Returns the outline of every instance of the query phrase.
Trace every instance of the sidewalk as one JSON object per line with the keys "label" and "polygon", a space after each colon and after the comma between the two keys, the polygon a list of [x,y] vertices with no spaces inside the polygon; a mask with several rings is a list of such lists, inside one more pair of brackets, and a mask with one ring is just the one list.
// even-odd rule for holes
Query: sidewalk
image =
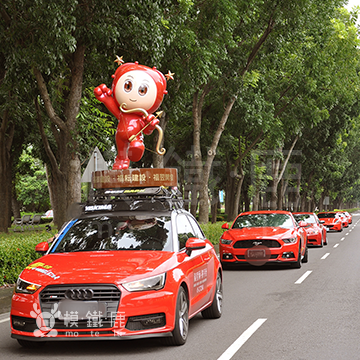
{"label": "sidewalk", "polygon": [[1,288],[0,291],[0,314],[10,312],[11,304],[11,300],[14,288],[12,287],[7,287],[5,288]]}

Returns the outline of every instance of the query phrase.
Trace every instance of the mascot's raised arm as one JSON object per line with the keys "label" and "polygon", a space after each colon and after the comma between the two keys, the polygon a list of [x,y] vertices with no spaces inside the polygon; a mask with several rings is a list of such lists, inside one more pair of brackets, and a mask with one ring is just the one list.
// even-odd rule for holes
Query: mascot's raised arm
{"label": "mascot's raised arm", "polygon": [[[162,131],[159,125],[159,121],[152,113],[158,109],[162,102],[163,98],[166,93],[166,79],[173,79],[173,75],[170,71],[165,76],[157,69],[138,64],[138,62],[132,63],[123,63],[122,58],[118,57],[116,61],[120,65],[113,76],[112,89],[109,89],[104,83],[94,89],[95,97],[105,105],[108,109],[119,121],[115,137],[117,149],[117,155],[113,166],[113,170],[129,168],[130,161],[137,162],[142,158],[145,149],[143,141],[143,134],[150,135],[156,127],[159,132],[159,139],[162,138]],[[164,155],[165,149],[157,150],[158,153]]]}

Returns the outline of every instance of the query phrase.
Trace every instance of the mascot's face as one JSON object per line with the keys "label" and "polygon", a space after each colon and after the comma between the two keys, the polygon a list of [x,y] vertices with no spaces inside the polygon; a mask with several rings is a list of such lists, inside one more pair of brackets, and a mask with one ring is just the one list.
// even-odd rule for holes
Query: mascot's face
{"label": "mascot's face", "polygon": [[148,111],[152,108],[156,100],[157,96],[157,87],[155,82],[151,76],[144,71],[138,70],[132,70],[122,75],[117,82],[114,95],[117,101],[120,105],[124,103],[126,104],[126,109],[141,108]]}

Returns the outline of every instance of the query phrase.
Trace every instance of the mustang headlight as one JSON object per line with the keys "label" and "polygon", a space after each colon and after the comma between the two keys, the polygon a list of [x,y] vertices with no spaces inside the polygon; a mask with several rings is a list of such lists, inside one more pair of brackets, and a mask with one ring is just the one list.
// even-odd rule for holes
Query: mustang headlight
{"label": "mustang headlight", "polygon": [[229,240],[221,238],[220,239],[221,244],[230,245],[232,242],[232,240]]}
{"label": "mustang headlight", "polygon": [[40,285],[22,280],[20,277],[17,280],[15,290],[16,293],[21,293],[32,294],[36,292],[40,287],[41,289],[41,285]]}
{"label": "mustang headlight", "polygon": [[296,243],[297,239],[296,237],[293,238],[283,239],[283,242],[286,243]]}
{"label": "mustang headlight", "polygon": [[166,273],[159,275],[135,281],[122,284],[122,285],[127,291],[132,292],[139,291],[158,290],[162,289],[164,287],[166,278]]}

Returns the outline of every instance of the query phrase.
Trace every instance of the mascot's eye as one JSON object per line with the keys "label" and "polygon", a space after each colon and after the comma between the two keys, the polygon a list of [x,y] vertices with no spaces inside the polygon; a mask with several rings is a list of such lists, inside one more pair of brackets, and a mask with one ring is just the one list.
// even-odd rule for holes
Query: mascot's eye
{"label": "mascot's eye", "polygon": [[124,88],[125,92],[130,92],[132,89],[133,85],[131,81],[129,80],[127,80],[124,84]]}
{"label": "mascot's eye", "polygon": [[138,90],[139,95],[143,96],[146,95],[146,94],[148,90],[148,86],[143,84],[143,85],[140,86]]}

